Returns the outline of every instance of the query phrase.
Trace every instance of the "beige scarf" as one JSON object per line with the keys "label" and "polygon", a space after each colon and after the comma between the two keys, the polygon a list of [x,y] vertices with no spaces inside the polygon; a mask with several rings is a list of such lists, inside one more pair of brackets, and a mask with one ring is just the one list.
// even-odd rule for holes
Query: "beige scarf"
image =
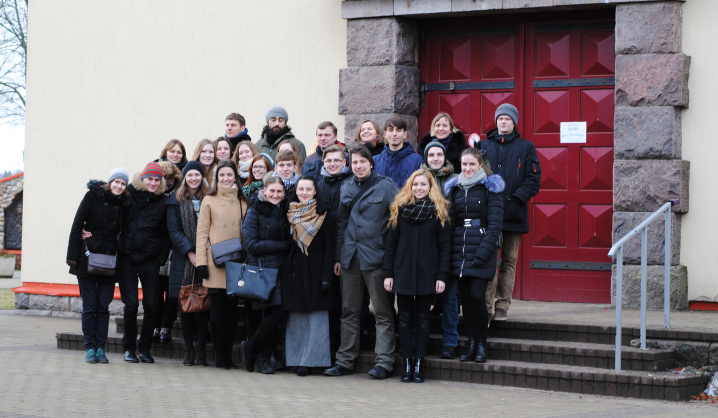
{"label": "beige scarf", "polygon": [[315,198],[306,203],[292,202],[290,204],[287,216],[291,226],[291,232],[300,249],[307,255],[309,246],[321,227],[327,213],[320,215],[316,214],[317,204]]}

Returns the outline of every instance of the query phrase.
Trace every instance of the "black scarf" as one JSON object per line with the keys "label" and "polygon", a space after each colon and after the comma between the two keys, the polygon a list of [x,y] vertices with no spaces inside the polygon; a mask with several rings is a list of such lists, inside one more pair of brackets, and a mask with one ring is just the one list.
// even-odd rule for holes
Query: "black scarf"
{"label": "black scarf", "polygon": [[436,207],[433,201],[427,197],[417,201],[413,204],[409,203],[402,205],[401,210],[401,215],[403,218],[411,223],[422,223],[432,218],[435,214]]}
{"label": "black scarf", "polygon": [[[179,203],[180,209],[180,214],[182,226],[185,235],[193,241],[196,241],[197,227],[197,219],[195,213],[194,206],[191,198],[186,198],[181,202]],[[195,268],[187,256],[185,259],[184,271],[181,283],[181,286],[191,285],[192,284],[195,271]]]}

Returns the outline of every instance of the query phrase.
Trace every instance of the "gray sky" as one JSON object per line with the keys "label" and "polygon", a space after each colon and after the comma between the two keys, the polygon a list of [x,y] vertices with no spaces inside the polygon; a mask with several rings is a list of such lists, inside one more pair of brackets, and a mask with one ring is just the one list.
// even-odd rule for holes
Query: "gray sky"
{"label": "gray sky", "polygon": [[20,170],[24,170],[23,153],[25,145],[25,130],[24,126],[19,126],[15,127],[4,124],[0,124],[0,172],[7,170],[11,171]]}

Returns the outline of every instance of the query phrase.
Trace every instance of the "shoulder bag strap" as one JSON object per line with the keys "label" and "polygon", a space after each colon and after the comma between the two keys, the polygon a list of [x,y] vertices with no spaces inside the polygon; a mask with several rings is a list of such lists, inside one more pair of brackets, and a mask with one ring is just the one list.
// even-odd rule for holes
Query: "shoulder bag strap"
{"label": "shoulder bag strap", "polygon": [[375,176],[371,176],[366,182],[361,190],[355,195],[353,199],[350,203],[348,209],[348,211],[350,214],[354,207],[365,193],[379,181]]}

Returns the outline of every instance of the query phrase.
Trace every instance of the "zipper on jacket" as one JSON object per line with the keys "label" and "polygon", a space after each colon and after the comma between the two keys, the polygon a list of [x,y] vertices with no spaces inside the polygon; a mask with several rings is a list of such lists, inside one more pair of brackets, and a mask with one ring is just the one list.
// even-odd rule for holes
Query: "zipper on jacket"
{"label": "zipper on jacket", "polygon": [[[463,237],[462,258],[462,262],[460,270],[460,275],[459,277],[461,278],[463,274],[463,269],[465,262],[465,248],[466,234],[467,230],[465,226],[464,237]],[[468,190],[465,190],[465,220],[468,215]]]}
{"label": "zipper on jacket", "polygon": [[519,178],[519,174],[521,166],[521,159],[519,159],[518,162],[518,166],[516,175],[516,179],[518,179]]}

